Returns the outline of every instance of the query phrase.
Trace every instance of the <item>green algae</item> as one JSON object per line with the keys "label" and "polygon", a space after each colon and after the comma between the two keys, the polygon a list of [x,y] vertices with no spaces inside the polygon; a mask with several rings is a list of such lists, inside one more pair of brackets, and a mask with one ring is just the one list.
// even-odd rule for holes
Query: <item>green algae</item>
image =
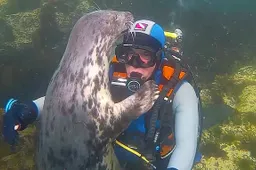
{"label": "green algae", "polygon": [[[204,130],[202,137],[201,150],[204,156],[201,162],[196,165],[195,169],[212,170],[218,169],[233,170],[254,170],[256,167],[256,148],[255,150],[256,139],[256,89],[255,78],[256,68],[253,64],[246,66],[241,66],[240,68],[236,68],[232,74],[218,75],[216,76],[211,88],[212,92],[218,95],[222,98],[222,102],[233,109],[234,113],[221,123],[215,125],[208,129]],[[214,118],[214,111],[218,111],[214,108],[211,114]]]}
{"label": "green algae", "polygon": [[12,42],[6,42],[5,45],[13,47],[16,49],[21,49],[26,47],[32,44],[32,34],[38,29],[40,25],[39,20],[40,9],[37,9],[30,12],[23,12],[15,14],[5,16],[5,20],[8,25],[12,28],[13,35],[14,37],[14,41]]}

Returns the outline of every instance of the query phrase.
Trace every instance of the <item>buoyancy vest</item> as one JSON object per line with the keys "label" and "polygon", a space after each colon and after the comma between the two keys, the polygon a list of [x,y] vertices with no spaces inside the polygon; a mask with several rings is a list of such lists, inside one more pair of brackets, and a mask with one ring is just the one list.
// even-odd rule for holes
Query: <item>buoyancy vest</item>
{"label": "buoyancy vest", "polygon": [[[188,79],[189,75],[187,68],[182,65],[180,61],[174,58],[168,59],[164,58],[161,63],[156,72],[158,80],[157,80],[160,93],[158,100],[150,111],[141,116],[137,121],[144,121],[144,125],[141,129],[145,130],[126,130],[116,139],[115,143],[127,151],[132,153],[139,157],[150,165],[155,168],[155,166],[151,163],[158,159],[163,159],[169,156],[173,151],[175,147],[174,122],[174,116],[172,112],[172,101],[175,94],[175,87],[185,79]],[[118,62],[114,56],[111,65],[111,83],[116,86],[125,87],[123,80],[127,78],[127,76],[124,65]],[[121,77],[122,81],[118,81]],[[123,92],[127,92],[124,89]]]}

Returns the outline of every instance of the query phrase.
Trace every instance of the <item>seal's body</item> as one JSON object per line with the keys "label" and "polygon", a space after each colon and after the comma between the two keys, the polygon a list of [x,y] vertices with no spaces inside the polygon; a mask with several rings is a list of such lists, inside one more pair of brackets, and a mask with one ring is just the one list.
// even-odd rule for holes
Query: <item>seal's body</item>
{"label": "seal's body", "polygon": [[102,169],[107,170],[120,169],[114,154],[111,142],[114,139],[126,128],[132,120],[136,118],[142,113],[146,112],[152,107],[154,102],[158,95],[156,86],[153,81],[148,81],[133,95],[118,103],[113,103],[109,89],[109,84],[108,73],[111,48],[117,39],[133,20],[132,14],[128,12],[106,11],[98,11],[87,14],[78,20],[71,33],[67,47],[59,66],[52,78],[47,90],[43,111],[41,115],[40,122],[38,143],[37,162],[37,170],[67,170]]}

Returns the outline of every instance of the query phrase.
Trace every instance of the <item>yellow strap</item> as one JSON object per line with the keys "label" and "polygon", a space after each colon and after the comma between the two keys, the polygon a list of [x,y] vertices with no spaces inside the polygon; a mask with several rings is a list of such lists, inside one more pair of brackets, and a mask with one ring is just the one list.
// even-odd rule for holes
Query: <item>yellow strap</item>
{"label": "yellow strap", "polygon": [[147,163],[151,165],[155,170],[157,168],[152,164],[149,162],[150,161],[146,159],[143,155],[136,151],[132,149],[120,142],[116,140],[115,139],[116,144],[117,144],[128,151],[134,154],[142,159]]}
{"label": "yellow strap", "polygon": [[170,38],[175,39],[177,38],[177,34],[175,33],[165,31],[164,33],[166,37]]}

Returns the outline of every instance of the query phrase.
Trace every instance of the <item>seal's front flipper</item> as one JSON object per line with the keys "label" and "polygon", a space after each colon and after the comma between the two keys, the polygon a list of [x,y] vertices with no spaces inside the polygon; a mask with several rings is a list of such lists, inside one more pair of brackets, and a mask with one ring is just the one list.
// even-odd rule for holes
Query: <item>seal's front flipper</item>
{"label": "seal's front flipper", "polygon": [[115,109],[120,110],[116,112],[119,113],[121,117],[129,117],[133,119],[135,119],[141,115],[142,114],[146,112],[150,109],[151,109],[154,104],[154,103],[159,96],[158,86],[157,86],[153,80],[148,80],[150,81],[145,82],[138,91],[129,97],[124,100],[120,102],[115,104]]}
{"label": "seal's front flipper", "polygon": [[[150,110],[154,104],[156,100],[159,96],[160,91],[159,93],[158,87],[155,82],[156,81],[150,80],[146,82],[141,86],[141,87],[136,93],[132,95],[134,101],[134,105],[133,105],[128,108],[128,112],[132,114],[135,114],[137,117]],[[130,109],[130,112],[129,110]],[[132,112],[134,113],[131,113]]]}
{"label": "seal's front flipper", "polygon": [[105,138],[107,137],[110,138],[115,139],[122,131],[128,127],[130,123],[144,113],[151,109],[159,95],[158,87],[157,86],[153,80],[152,80],[145,82],[137,92],[122,101],[118,103],[115,103],[113,107],[105,107],[105,116],[104,125],[100,125],[100,131],[102,131],[101,136]]}

